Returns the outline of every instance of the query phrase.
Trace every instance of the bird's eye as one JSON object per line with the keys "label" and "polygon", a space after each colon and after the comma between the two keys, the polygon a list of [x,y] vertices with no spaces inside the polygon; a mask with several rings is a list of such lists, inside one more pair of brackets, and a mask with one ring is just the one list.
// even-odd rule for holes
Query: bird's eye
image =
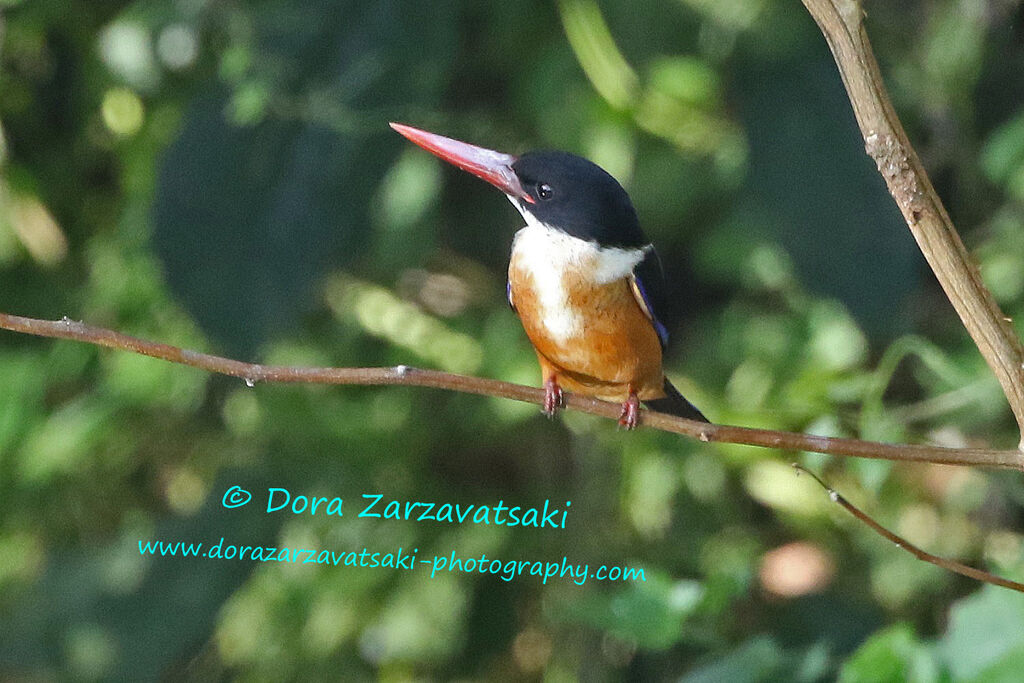
{"label": "bird's eye", "polygon": [[545,183],[542,183],[537,186],[537,194],[540,199],[545,200],[550,199],[554,194],[553,190],[551,186]]}

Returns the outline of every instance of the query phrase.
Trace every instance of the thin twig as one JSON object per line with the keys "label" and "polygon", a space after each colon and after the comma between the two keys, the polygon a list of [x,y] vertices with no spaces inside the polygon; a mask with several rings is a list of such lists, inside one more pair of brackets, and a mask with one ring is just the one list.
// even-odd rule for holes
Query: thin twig
{"label": "thin twig", "polygon": [[805,473],[817,482],[828,494],[830,498],[880,535],[921,560],[973,579],[1011,589],[1020,592],[1024,592],[1024,584],[1000,577],[985,571],[951,560],[927,552],[885,528],[830,487],[817,475],[801,465],[792,463],[798,473]]}
{"label": "thin twig", "polygon": [[[542,404],[544,393],[541,389],[501,381],[404,366],[381,368],[320,368],[273,366],[249,363],[145,340],[70,320],[46,321],[0,313],[0,328],[39,336],[74,340],[132,352],[242,379],[248,383],[267,382],[366,385],[399,385],[429,387]],[[643,411],[641,421],[643,425],[664,431],[685,435],[706,442],[720,442],[799,451],[810,451],[828,454],[890,460],[1002,468],[1024,469],[1024,454],[1014,450],[948,448],[924,445],[904,445],[703,423],[651,411]],[[566,399],[569,408],[611,419],[619,419],[622,406],[599,400],[570,394]]]}
{"label": "thin twig", "polygon": [[867,153],[875,162],[922,252],[974,342],[999,381],[1021,431],[1021,448],[1024,449],[1024,346],[982,280],[906,134],[889,98],[863,24],[863,10],[857,0],[802,0],[821,29],[833,53],[864,139]]}

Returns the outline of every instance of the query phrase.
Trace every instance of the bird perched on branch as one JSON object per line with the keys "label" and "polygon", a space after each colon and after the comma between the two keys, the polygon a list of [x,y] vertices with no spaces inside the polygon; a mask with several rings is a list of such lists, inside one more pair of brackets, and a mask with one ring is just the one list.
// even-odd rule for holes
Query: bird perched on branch
{"label": "bird perched on branch", "polygon": [[640,401],[652,409],[707,423],[705,416],[679,393],[664,374],[661,358],[670,338],[665,323],[664,277],[658,255],[643,234],[629,196],[613,177],[591,161],[564,152],[537,151],[515,156],[483,148],[393,122],[390,127],[419,146],[500,189],[523,216],[527,225],[514,235],[508,273],[508,302],[518,315],[540,362],[545,394],[544,411],[551,417],[563,404],[563,389],[589,396],[623,403],[619,423],[629,430],[638,425]]}

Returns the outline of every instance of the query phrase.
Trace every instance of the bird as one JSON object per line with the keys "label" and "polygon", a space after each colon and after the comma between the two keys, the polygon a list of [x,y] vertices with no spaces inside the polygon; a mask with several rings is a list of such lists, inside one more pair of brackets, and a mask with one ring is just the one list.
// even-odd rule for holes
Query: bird
{"label": "bird", "polygon": [[480,147],[392,121],[391,128],[420,147],[501,190],[524,218],[526,225],[515,233],[511,248],[506,291],[509,305],[517,314],[539,361],[544,389],[543,411],[551,418],[565,404],[563,390],[622,404],[618,423],[629,431],[639,424],[641,402],[650,409],[701,422],[710,421],[674,387],[663,371],[663,358],[670,341],[663,270],[657,252],[644,235],[631,200],[618,181],[597,164],[568,152],[543,150],[527,152],[517,156]]}

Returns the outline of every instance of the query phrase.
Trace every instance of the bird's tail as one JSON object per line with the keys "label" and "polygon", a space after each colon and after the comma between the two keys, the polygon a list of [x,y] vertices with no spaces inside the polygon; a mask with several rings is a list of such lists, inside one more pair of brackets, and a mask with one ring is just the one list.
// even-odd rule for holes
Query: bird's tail
{"label": "bird's tail", "polygon": [[688,419],[711,423],[708,419],[679,392],[666,377],[664,383],[665,398],[643,401],[650,409]]}

